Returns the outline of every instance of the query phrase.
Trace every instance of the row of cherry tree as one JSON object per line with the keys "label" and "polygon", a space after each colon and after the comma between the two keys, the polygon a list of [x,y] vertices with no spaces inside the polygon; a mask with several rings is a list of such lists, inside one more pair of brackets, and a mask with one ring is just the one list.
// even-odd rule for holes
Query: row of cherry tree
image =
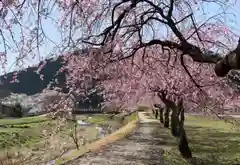
{"label": "row of cherry tree", "polygon": [[[173,118],[180,130],[176,131],[175,126],[171,126],[174,135],[185,134],[183,127],[183,118],[178,118],[180,114],[184,115],[183,110],[173,111],[177,104],[182,109],[199,112],[205,107],[212,112],[218,112],[228,104],[239,104],[239,93],[228,86],[226,76],[233,69],[240,69],[240,41],[238,36],[229,28],[228,24],[234,16],[226,12],[230,7],[235,5],[238,1],[230,0],[214,0],[210,1],[202,0],[164,0],[160,1],[154,0],[52,0],[46,1],[36,0],[3,0],[1,4],[0,16],[2,20],[2,28],[0,32],[4,51],[0,53],[0,59],[4,67],[9,50],[18,54],[17,62],[22,61],[28,56],[41,56],[39,48],[46,41],[54,43],[59,52],[64,52],[66,48],[85,47],[91,47],[86,53],[65,53],[65,66],[58,72],[67,71],[67,84],[70,90],[68,94],[60,97],[59,101],[50,105],[48,109],[56,114],[57,111],[66,112],[71,112],[75,105],[74,99],[80,95],[85,95],[89,85],[93,83],[99,88],[104,88],[103,92],[105,99],[105,104],[114,103],[130,107],[143,102],[149,104],[159,103],[169,108],[170,101]],[[52,39],[47,36],[43,27],[43,19],[51,20],[56,26],[61,36],[61,44],[55,44]],[[218,10],[205,14],[209,5]],[[21,30],[17,36],[12,32],[15,28]],[[25,25],[26,20],[30,22],[32,29]],[[7,32],[10,37],[4,37]],[[164,91],[167,91],[167,99]]]}
{"label": "row of cherry tree", "polygon": [[[158,99],[151,90],[157,87],[168,90],[171,95],[183,97],[185,106],[194,111],[207,105],[211,111],[217,111],[228,103],[239,103],[238,94],[228,87],[225,78],[217,78],[224,77],[231,69],[240,69],[240,44],[233,50],[237,42],[238,37],[229,27],[225,20],[234,18],[232,14],[224,12],[237,2],[226,0],[214,0],[210,2],[203,0],[196,1],[188,0],[181,0],[177,1],[171,0],[162,1],[146,0],[60,0],[56,3],[52,1],[25,0],[21,1],[6,0],[1,2],[1,9],[0,13],[3,23],[1,34],[4,46],[4,51],[1,55],[1,59],[5,65],[9,49],[19,53],[18,62],[24,60],[29,55],[36,55],[33,50],[37,50],[39,55],[39,46],[43,44],[45,40],[52,40],[44,34],[43,19],[49,19],[55,22],[63,37],[62,44],[56,47],[64,47],[61,51],[68,47],[95,45],[99,48],[91,48],[87,56],[77,56],[73,53],[66,54],[67,67],[61,68],[60,72],[66,69],[68,73],[68,84],[71,93],[82,95],[90,82],[98,83],[99,87],[104,87],[105,97],[107,102],[123,103],[129,106],[142,101]],[[211,13],[211,17],[201,20],[201,17],[206,17],[205,9],[208,5],[212,5],[220,10],[215,15]],[[17,27],[20,28],[19,43],[12,30]],[[36,28],[30,29],[23,26],[27,19]],[[57,18],[51,16],[54,9],[53,15],[61,15]],[[5,36],[5,32],[10,34],[11,38]],[[15,46],[7,44],[14,42]],[[64,103],[69,99],[63,99]]]}
{"label": "row of cherry tree", "polygon": [[[178,139],[179,150],[185,158],[192,158],[192,154],[190,149],[184,127],[184,111],[192,112],[194,111],[200,113],[205,107],[211,112],[208,114],[216,114],[222,111],[226,104],[239,102],[239,93],[233,90],[228,84],[226,78],[220,78],[215,75],[212,65],[206,64],[194,63],[191,58],[185,57],[179,60],[179,53],[172,54],[157,52],[158,47],[154,46],[140,51],[130,59],[125,59],[118,61],[111,60],[112,53],[104,53],[106,48],[93,48],[89,49],[88,53],[82,54],[69,54],[65,56],[67,62],[65,68],[68,72],[68,81],[70,89],[80,95],[83,94],[88,85],[94,82],[100,87],[104,87],[105,104],[108,102],[123,105],[129,108],[133,106],[144,102],[151,106],[157,103],[160,113],[160,121],[168,128],[170,122],[172,135]],[[168,119],[171,111],[171,121]],[[163,110],[165,110],[164,117],[163,117]]]}
{"label": "row of cherry tree", "polygon": [[[130,59],[125,59],[117,62],[110,60],[111,53],[104,54],[103,48],[91,48],[87,54],[77,55],[72,54],[66,55],[66,59],[68,62],[65,68],[68,72],[68,84],[71,90],[79,94],[79,95],[84,94],[85,89],[94,81],[100,87],[104,87],[104,91],[105,101],[118,104],[124,104],[129,107],[142,102],[147,103],[150,105],[161,101],[155,91],[157,87],[168,91],[169,95],[173,97],[180,97],[184,100],[184,104],[188,111],[196,111],[200,112],[206,105],[211,112],[220,112],[226,104],[230,104],[233,102],[238,102],[238,93],[228,86],[226,78],[218,78],[214,73],[212,66],[208,64],[195,63],[189,58],[180,59],[177,54],[170,57],[166,54],[156,51],[158,47],[152,47],[147,49],[143,58],[143,52],[139,51],[135,57]],[[180,65],[183,61],[185,65]]]}

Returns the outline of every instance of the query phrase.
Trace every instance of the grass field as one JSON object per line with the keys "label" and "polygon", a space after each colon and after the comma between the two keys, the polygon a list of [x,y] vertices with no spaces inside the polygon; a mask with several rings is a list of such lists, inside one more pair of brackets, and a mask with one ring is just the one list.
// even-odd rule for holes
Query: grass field
{"label": "grass field", "polygon": [[34,143],[40,140],[41,138],[41,128],[46,128],[45,126],[49,124],[51,121],[49,118],[41,116],[42,117],[29,117],[17,119],[0,119],[0,125],[3,127],[0,127],[0,150],[3,149],[10,148],[15,146],[28,145],[33,142]]}
{"label": "grass field", "polygon": [[[44,117],[29,117],[31,118],[15,119],[16,120],[8,119],[0,120],[0,125],[5,125],[8,127],[0,128],[0,150],[2,153],[6,153],[6,148],[9,153],[14,153],[10,151],[19,151],[27,153],[31,152],[34,155],[31,161],[37,162],[44,160],[48,161],[62,154],[62,152],[75,148],[73,141],[69,135],[70,130],[73,124],[72,122],[63,123],[63,125],[59,127],[59,132],[53,136],[43,134],[42,132],[46,129],[49,135],[59,123],[48,118]],[[221,120],[199,116],[186,116],[185,127],[189,142],[194,158],[194,165],[240,165],[240,127],[235,125],[229,124]],[[109,115],[92,115],[84,116],[86,115],[77,116],[77,119],[84,119],[93,124],[93,125],[87,128],[78,127],[78,137],[84,136],[87,142],[88,143],[97,139],[96,125],[109,129],[109,133],[116,130],[124,124],[132,120],[136,119],[136,114],[129,115],[131,116],[126,117],[124,121],[114,118],[109,118]],[[166,165],[187,165],[189,164],[179,153],[176,139],[171,134],[169,129],[159,126],[160,127],[153,132],[162,141],[162,145],[165,151],[164,154],[164,160]],[[13,157],[15,155],[9,155]]]}
{"label": "grass field", "polygon": [[[194,158],[194,164],[199,165],[240,165],[240,127],[229,124],[221,120],[214,119],[205,117],[195,116],[186,116],[185,127],[189,142],[190,147],[192,151]],[[158,137],[163,139],[164,143],[163,145],[165,149],[165,153],[164,155],[166,165],[186,165],[189,163],[181,157],[178,151],[177,147],[177,143],[175,138],[171,136],[170,129],[166,129],[161,126],[159,129],[154,132],[158,135]]]}
{"label": "grass field", "polygon": [[[73,121],[61,122],[57,120],[53,120],[47,117],[41,116],[37,117],[29,117],[17,119],[0,119],[0,161],[6,159],[6,157],[14,159],[15,157],[19,157],[21,155],[26,155],[31,154],[31,159],[37,162],[37,161],[44,160],[48,161],[60,155],[69,150],[76,148],[73,140],[70,135],[73,128],[74,123]],[[89,143],[98,139],[99,138],[98,133],[96,126],[100,126],[107,130],[107,133],[110,133],[122,126],[122,121],[115,118],[109,118],[109,115],[101,114],[95,115],[78,115],[77,119],[85,120],[91,124],[91,126],[83,127],[85,126],[77,126],[77,137],[78,137],[80,146]]]}

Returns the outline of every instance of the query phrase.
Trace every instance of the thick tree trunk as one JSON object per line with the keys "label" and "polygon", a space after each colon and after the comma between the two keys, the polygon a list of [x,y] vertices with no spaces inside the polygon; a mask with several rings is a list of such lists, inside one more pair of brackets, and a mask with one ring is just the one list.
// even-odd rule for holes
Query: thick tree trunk
{"label": "thick tree trunk", "polygon": [[178,111],[177,107],[172,109],[171,120],[171,132],[174,137],[179,137],[180,136],[179,129],[179,124]]}
{"label": "thick tree trunk", "polygon": [[155,114],[154,108],[152,108],[152,113]]}
{"label": "thick tree trunk", "polygon": [[160,108],[159,112],[160,111],[159,113],[160,117],[160,122],[163,123],[164,123],[164,119],[163,114],[164,108]]}
{"label": "thick tree trunk", "polygon": [[158,116],[158,109],[156,109],[155,112],[155,117],[157,120]]}
{"label": "thick tree trunk", "polygon": [[180,118],[181,118],[180,121],[179,125],[180,137],[179,146],[179,150],[182,156],[187,159],[190,158],[192,158],[192,153],[189,147],[188,142],[187,136],[185,132],[184,125],[184,119],[185,121],[184,113],[184,109],[181,109]]}
{"label": "thick tree trunk", "polygon": [[187,137],[185,133],[185,130],[183,129],[180,134],[179,150],[182,156],[187,159],[190,158],[192,158],[192,154],[190,149],[188,145],[188,142]]}
{"label": "thick tree trunk", "polygon": [[192,153],[189,147],[188,142],[188,141],[184,128],[180,128],[180,139],[179,146],[179,150],[181,154],[184,158],[192,158]]}
{"label": "thick tree trunk", "polygon": [[[184,119],[185,121],[184,112],[183,101],[181,98],[177,104],[173,101],[169,99],[166,99],[167,91],[162,90],[158,92],[158,95],[159,97],[166,106],[166,110],[164,114],[165,119],[164,123],[164,127],[168,128],[169,126],[169,118],[170,108],[172,109],[171,120],[172,120],[171,122],[172,134],[177,137],[178,141],[178,145],[180,153],[181,153],[184,158],[192,158],[192,154],[190,149],[188,145],[188,142],[186,134],[184,128]],[[180,115],[180,120],[179,118]]]}
{"label": "thick tree trunk", "polygon": [[190,43],[186,42],[182,42],[182,43],[178,45],[177,43],[171,43],[171,45],[180,50],[185,54],[188,54],[193,60],[194,61],[202,63],[212,63],[216,64],[214,69],[217,76],[221,77],[225,77],[231,70],[240,70],[240,39],[239,37],[237,48],[225,55],[224,56],[210,51],[204,51],[204,52],[198,47]]}
{"label": "thick tree trunk", "polygon": [[225,56],[221,59],[223,60],[218,61],[215,66],[215,72],[217,76],[222,77],[226,76],[230,70],[234,70],[232,69],[239,70],[240,68],[240,37],[238,43],[237,47],[234,51],[230,52]]}
{"label": "thick tree trunk", "polygon": [[164,123],[164,127],[167,128],[169,127],[169,118],[170,108],[166,107],[166,110],[164,114],[165,119]]}

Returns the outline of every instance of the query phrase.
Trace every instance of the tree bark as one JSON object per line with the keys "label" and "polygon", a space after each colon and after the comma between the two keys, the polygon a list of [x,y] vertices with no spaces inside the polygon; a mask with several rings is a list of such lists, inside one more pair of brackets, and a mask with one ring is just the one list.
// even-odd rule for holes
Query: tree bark
{"label": "tree bark", "polygon": [[169,127],[169,118],[170,108],[166,107],[166,109],[164,115],[165,119],[164,123],[164,127],[167,128]]}
{"label": "tree bark", "polygon": [[178,145],[179,149],[179,150],[182,156],[187,159],[192,158],[192,153],[190,148],[188,144],[188,141],[186,133],[185,134],[184,123],[185,118],[184,115],[184,109],[181,109],[180,116],[180,124],[179,122],[180,126],[179,124],[180,137],[179,146]]}
{"label": "tree bark", "polygon": [[180,128],[182,129],[180,132],[180,139],[179,146],[179,150],[182,156],[187,159],[190,158],[192,158],[192,153],[189,147],[188,142],[188,141],[184,128]]}
{"label": "tree bark", "polygon": [[158,116],[158,109],[156,109],[155,112],[155,117],[157,120]]}
{"label": "tree bark", "polygon": [[179,123],[178,112],[178,108],[176,107],[174,108],[172,108],[171,121],[171,132],[174,137],[178,137],[180,136],[179,129]]}
{"label": "tree bark", "polygon": [[224,55],[223,59],[217,62],[215,68],[215,72],[217,76],[222,77],[226,76],[230,70],[234,70],[232,69],[239,70],[240,68],[240,39],[239,37],[237,48],[234,50],[230,52],[225,56]]}
{"label": "tree bark", "polygon": [[159,112],[160,110],[159,114],[160,118],[160,123],[164,123],[164,119],[163,114],[164,108],[160,108]]}
{"label": "tree bark", "polygon": [[184,158],[192,158],[192,154],[190,149],[188,145],[188,140],[185,131],[184,126],[184,122],[185,118],[184,113],[183,101],[181,98],[178,102],[176,106],[176,104],[173,100],[169,99],[166,98],[167,92],[168,91],[161,90],[157,92],[159,97],[166,106],[166,109],[164,115],[165,119],[164,123],[164,127],[168,128],[169,126],[169,116],[170,110],[172,110],[171,119],[171,128],[173,136],[177,137],[178,141],[178,147],[181,154]]}

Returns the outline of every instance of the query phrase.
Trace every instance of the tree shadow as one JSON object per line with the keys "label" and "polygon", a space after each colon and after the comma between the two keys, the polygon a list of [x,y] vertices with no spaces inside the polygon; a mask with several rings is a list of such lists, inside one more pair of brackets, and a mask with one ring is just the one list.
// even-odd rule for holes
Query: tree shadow
{"label": "tree shadow", "polygon": [[192,126],[186,126],[186,130],[188,137],[188,138],[192,152],[196,155],[194,162],[201,165],[203,164],[224,165],[230,165],[235,164],[240,161],[240,132],[228,131],[224,132],[213,128],[209,128]]}
{"label": "tree shadow", "polygon": [[[230,130],[222,129],[216,129],[213,127],[196,126],[186,125],[185,128],[187,135],[190,147],[192,151],[194,158],[192,159],[190,164],[197,165],[240,165],[240,132],[229,129]],[[167,148],[170,147],[170,151],[174,155],[174,158],[181,156],[177,148],[177,142],[175,138],[171,135],[171,131],[169,129],[165,128],[161,125],[152,132],[156,138],[158,138],[165,142],[160,144]],[[195,121],[198,122],[200,121]],[[213,123],[216,124],[218,123]]]}
{"label": "tree shadow", "polygon": [[222,132],[215,129],[208,129],[200,127],[188,126],[187,125],[186,130],[189,138],[189,142],[193,145],[192,150],[193,148],[194,152],[200,153],[202,152],[207,153],[218,152],[220,153],[225,152],[229,154],[231,154],[240,153],[240,133],[236,132]]}

